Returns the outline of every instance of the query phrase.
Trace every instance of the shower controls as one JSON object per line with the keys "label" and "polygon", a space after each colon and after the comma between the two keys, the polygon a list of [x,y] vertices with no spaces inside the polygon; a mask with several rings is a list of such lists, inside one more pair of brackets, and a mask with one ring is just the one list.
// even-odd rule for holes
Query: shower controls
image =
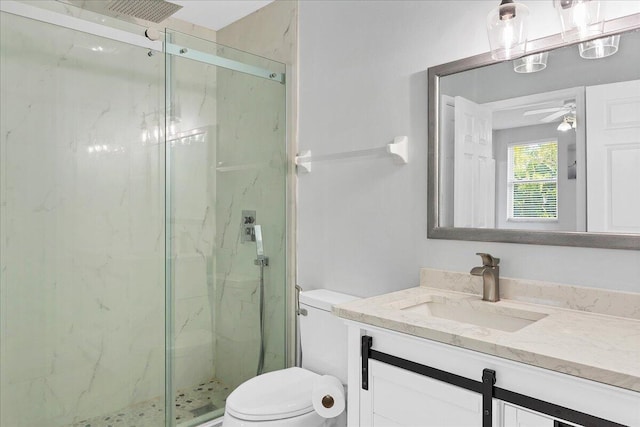
{"label": "shower controls", "polygon": [[241,220],[241,243],[254,242],[255,240],[255,233],[254,226],[256,223],[256,210],[243,210]]}

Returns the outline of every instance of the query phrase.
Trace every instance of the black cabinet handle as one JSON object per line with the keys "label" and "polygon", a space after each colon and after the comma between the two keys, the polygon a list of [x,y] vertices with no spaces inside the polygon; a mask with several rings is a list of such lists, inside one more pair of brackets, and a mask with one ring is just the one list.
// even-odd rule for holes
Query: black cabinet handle
{"label": "black cabinet handle", "polygon": [[484,369],[482,377],[482,394],[483,406],[482,423],[483,427],[492,427],[492,411],[493,389],[496,382],[496,371],[488,369]]}
{"label": "black cabinet handle", "polygon": [[368,378],[369,374],[368,363],[370,357],[370,353],[372,346],[372,337],[365,335],[361,337],[361,361],[362,365],[361,370],[361,378],[362,382],[361,386],[363,390],[368,390]]}

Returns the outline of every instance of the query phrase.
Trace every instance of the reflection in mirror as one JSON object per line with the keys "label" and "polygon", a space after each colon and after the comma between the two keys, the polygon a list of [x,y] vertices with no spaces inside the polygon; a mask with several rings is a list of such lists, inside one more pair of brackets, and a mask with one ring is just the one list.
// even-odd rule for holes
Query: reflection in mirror
{"label": "reflection in mirror", "polygon": [[[565,244],[560,239],[546,238],[553,233],[602,233],[631,236],[640,235],[640,64],[640,29],[578,45],[565,45],[540,55],[486,65],[477,59],[474,66],[464,66],[464,60],[430,69],[430,89],[437,93],[437,103],[430,108],[430,122],[438,121],[431,136],[438,146],[430,148],[430,173],[437,170],[437,176],[429,176],[438,183],[430,194],[436,208],[430,217],[430,237],[557,244]],[[613,243],[612,247],[634,248],[640,240],[634,238],[621,245]],[[446,230],[464,228],[470,235],[439,233],[438,229]],[[601,246],[592,238],[587,238],[585,245]],[[488,230],[509,230],[499,235]],[[474,57],[466,62],[473,65]],[[478,228],[480,234],[470,233]]]}

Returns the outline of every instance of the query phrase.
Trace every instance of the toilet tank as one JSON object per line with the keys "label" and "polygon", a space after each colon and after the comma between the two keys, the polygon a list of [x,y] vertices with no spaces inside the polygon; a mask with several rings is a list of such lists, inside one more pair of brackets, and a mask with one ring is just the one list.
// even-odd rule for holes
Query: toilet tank
{"label": "toilet tank", "polygon": [[317,290],[304,291],[300,293],[300,308],[306,310],[306,315],[302,314],[298,316],[299,321],[302,356],[302,367],[322,375],[326,374],[334,376],[341,380],[343,384],[347,384],[347,327],[343,320],[331,313],[332,306],[359,299],[353,296],[318,288]]}

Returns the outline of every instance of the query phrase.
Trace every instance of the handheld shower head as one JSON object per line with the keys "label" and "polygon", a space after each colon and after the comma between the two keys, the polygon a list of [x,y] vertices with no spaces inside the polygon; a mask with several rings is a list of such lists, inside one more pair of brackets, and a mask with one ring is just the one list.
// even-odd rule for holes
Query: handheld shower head
{"label": "handheld shower head", "polygon": [[263,256],[264,256],[264,252],[262,234],[261,226],[259,225],[254,225],[254,233],[256,244],[256,252],[258,257]]}
{"label": "handheld shower head", "polygon": [[254,239],[256,243],[256,253],[257,257],[254,263],[257,265],[268,266],[268,257],[264,257],[264,250],[263,241],[262,230],[261,226],[257,224],[253,226],[253,231]]}

